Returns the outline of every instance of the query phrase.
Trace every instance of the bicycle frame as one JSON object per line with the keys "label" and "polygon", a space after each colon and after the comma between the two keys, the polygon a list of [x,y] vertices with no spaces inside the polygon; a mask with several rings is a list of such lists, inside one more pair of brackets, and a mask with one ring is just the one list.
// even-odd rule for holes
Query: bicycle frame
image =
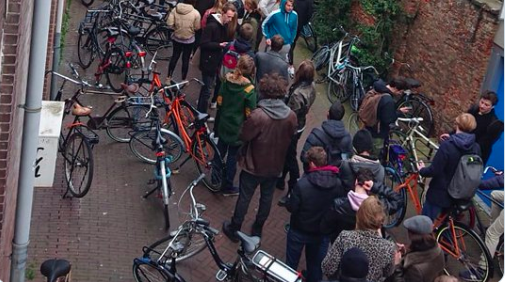
{"label": "bicycle frame", "polygon": [[406,178],[404,182],[396,187],[393,188],[395,192],[399,192],[402,189],[407,189],[407,191],[414,205],[417,214],[421,214],[422,208],[422,206],[420,202],[420,197],[417,189],[418,185],[418,177],[419,177],[417,173],[412,173]]}
{"label": "bicycle frame", "polygon": [[434,151],[438,150],[439,146],[417,129],[420,126],[419,123],[423,118],[398,118],[395,125],[398,125],[398,122],[402,122],[409,123],[413,122],[415,124],[413,127],[409,125],[409,130],[406,135],[407,135],[405,140],[402,145],[407,143],[412,152],[415,161],[419,163],[419,158],[417,152],[416,142],[419,142],[419,138],[426,143],[424,143],[430,150],[426,157],[430,158]]}

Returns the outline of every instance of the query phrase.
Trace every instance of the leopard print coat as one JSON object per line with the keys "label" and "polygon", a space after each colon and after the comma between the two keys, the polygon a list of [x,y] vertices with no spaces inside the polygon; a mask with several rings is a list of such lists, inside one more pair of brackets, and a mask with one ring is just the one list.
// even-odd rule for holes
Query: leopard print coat
{"label": "leopard print coat", "polygon": [[337,279],[340,272],[339,270],[341,258],[346,251],[354,247],[361,249],[367,256],[370,262],[369,269],[367,277],[367,281],[371,281],[382,282],[394,272],[394,256],[396,249],[396,245],[392,242],[382,238],[376,231],[366,230],[353,230],[351,231],[342,231],[328,252],[322,263],[322,272],[330,279]]}

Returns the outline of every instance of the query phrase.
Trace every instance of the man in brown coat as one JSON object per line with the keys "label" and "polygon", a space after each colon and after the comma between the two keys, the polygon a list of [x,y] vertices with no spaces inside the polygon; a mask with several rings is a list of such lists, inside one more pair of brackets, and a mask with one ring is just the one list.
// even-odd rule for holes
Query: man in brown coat
{"label": "man in brown coat", "polygon": [[232,219],[223,223],[223,232],[231,241],[238,242],[236,231],[240,230],[256,187],[260,185],[261,193],[259,208],[252,229],[251,236],[261,236],[263,226],[269,214],[273,198],[274,191],[277,178],[281,175],[288,146],[297,128],[297,120],[296,115],[282,100],[287,91],[288,82],[277,74],[270,75],[266,74],[259,82],[259,90],[266,98],[259,101],[257,107],[244,122],[239,138],[244,142],[238,161],[242,169],[239,184],[239,194]]}

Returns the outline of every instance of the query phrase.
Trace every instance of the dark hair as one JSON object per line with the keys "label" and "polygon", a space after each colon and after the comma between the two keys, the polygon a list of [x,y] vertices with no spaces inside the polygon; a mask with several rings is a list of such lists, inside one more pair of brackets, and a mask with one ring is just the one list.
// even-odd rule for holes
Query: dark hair
{"label": "dark hair", "polygon": [[313,63],[311,60],[305,59],[307,60],[302,61],[298,67],[298,70],[296,71],[295,78],[293,84],[297,84],[301,82],[312,83],[314,79],[315,73],[315,68]]}
{"label": "dark hair", "polygon": [[281,35],[276,34],[278,35],[274,35],[271,39],[271,47],[272,51],[273,51],[277,52],[281,50],[284,44],[284,40]]}
{"label": "dark hair", "polygon": [[244,5],[249,5],[250,8],[254,11],[256,11],[258,8],[258,3],[254,0],[245,0],[244,3]]}
{"label": "dark hair", "polygon": [[364,168],[359,168],[359,169],[356,174],[356,178],[358,182],[359,185],[363,185],[365,181],[369,181],[374,179],[374,177],[373,173],[370,169]]}
{"label": "dark hair", "polygon": [[393,87],[399,90],[403,90],[407,89],[407,85],[406,81],[404,77],[394,77],[396,78],[392,78],[389,83],[389,86]]}
{"label": "dark hair", "polygon": [[480,99],[485,99],[491,101],[491,102],[493,106],[497,104],[499,100],[498,96],[497,95],[494,91],[486,90],[488,91],[483,92],[481,95]]}
{"label": "dark hair", "polygon": [[270,75],[266,73],[260,80],[259,85],[259,89],[260,93],[266,97],[266,98],[275,99],[283,98],[287,92],[288,84],[287,80],[283,77],[277,73],[275,73]]}
{"label": "dark hair", "polygon": [[415,252],[417,251],[419,252],[428,250],[436,246],[437,242],[435,238],[432,233],[428,234],[418,234],[408,231],[408,234],[411,241],[410,248],[410,250]]}
{"label": "dark hair", "polygon": [[239,32],[239,36],[243,39],[247,41],[248,41],[252,38],[253,32],[253,26],[249,23],[245,23],[241,25]]}
{"label": "dark hair", "polygon": [[222,10],[222,14],[226,14],[230,9],[234,12],[234,16],[232,20],[227,23],[227,39],[231,41],[235,36],[236,31],[238,22],[237,15],[237,10],[235,6],[232,2],[228,2],[223,5]]}
{"label": "dark hair", "polygon": [[308,161],[313,163],[317,167],[321,167],[327,165],[327,155],[325,151],[322,147],[316,146],[314,146],[309,149],[306,154],[306,157]]}
{"label": "dark hair", "polygon": [[188,4],[194,6],[195,6],[196,0],[185,0],[181,2],[185,3],[183,4]]}

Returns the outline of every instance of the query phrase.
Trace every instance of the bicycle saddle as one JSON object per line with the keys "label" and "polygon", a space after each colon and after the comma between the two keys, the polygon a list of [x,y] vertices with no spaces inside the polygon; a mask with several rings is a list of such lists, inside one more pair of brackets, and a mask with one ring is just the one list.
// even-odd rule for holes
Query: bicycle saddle
{"label": "bicycle saddle", "polygon": [[406,78],[405,81],[407,85],[407,88],[410,89],[417,88],[421,86],[420,80],[419,82],[418,80],[411,78]]}
{"label": "bicycle saddle", "polygon": [[138,84],[134,83],[129,85],[124,83],[121,83],[121,88],[129,94],[134,94],[138,92],[139,88],[140,88]]}
{"label": "bicycle saddle", "polygon": [[128,34],[132,36],[136,36],[136,35],[140,34],[141,30],[140,28],[135,26],[131,26],[128,30]]}
{"label": "bicycle saddle", "polygon": [[260,244],[260,237],[254,236],[249,236],[239,231],[235,232],[239,238],[241,242],[241,245],[244,251],[245,252],[249,254],[252,253],[259,248]]}
{"label": "bicycle saddle", "polygon": [[84,107],[78,104],[79,103],[74,103],[73,107],[72,114],[76,116],[86,116],[90,114],[92,110],[92,109],[88,107]]}
{"label": "bicycle saddle", "polygon": [[115,36],[119,35],[120,32],[119,32],[118,28],[112,27],[107,27],[106,29],[108,36],[114,37]]}
{"label": "bicycle saddle", "polygon": [[198,114],[196,118],[197,121],[201,121],[203,122],[207,121],[210,116],[210,115],[206,113],[202,113],[198,112]]}
{"label": "bicycle saddle", "polygon": [[66,260],[62,259],[50,259],[43,262],[40,269],[41,273],[46,277],[47,277],[49,282],[55,282],[59,277],[67,275],[70,271],[71,267],[70,263]]}
{"label": "bicycle saddle", "polygon": [[460,200],[462,201],[457,201],[454,203],[455,209],[456,207],[457,212],[462,212],[467,210],[472,206],[472,202],[470,201],[464,200]]}

